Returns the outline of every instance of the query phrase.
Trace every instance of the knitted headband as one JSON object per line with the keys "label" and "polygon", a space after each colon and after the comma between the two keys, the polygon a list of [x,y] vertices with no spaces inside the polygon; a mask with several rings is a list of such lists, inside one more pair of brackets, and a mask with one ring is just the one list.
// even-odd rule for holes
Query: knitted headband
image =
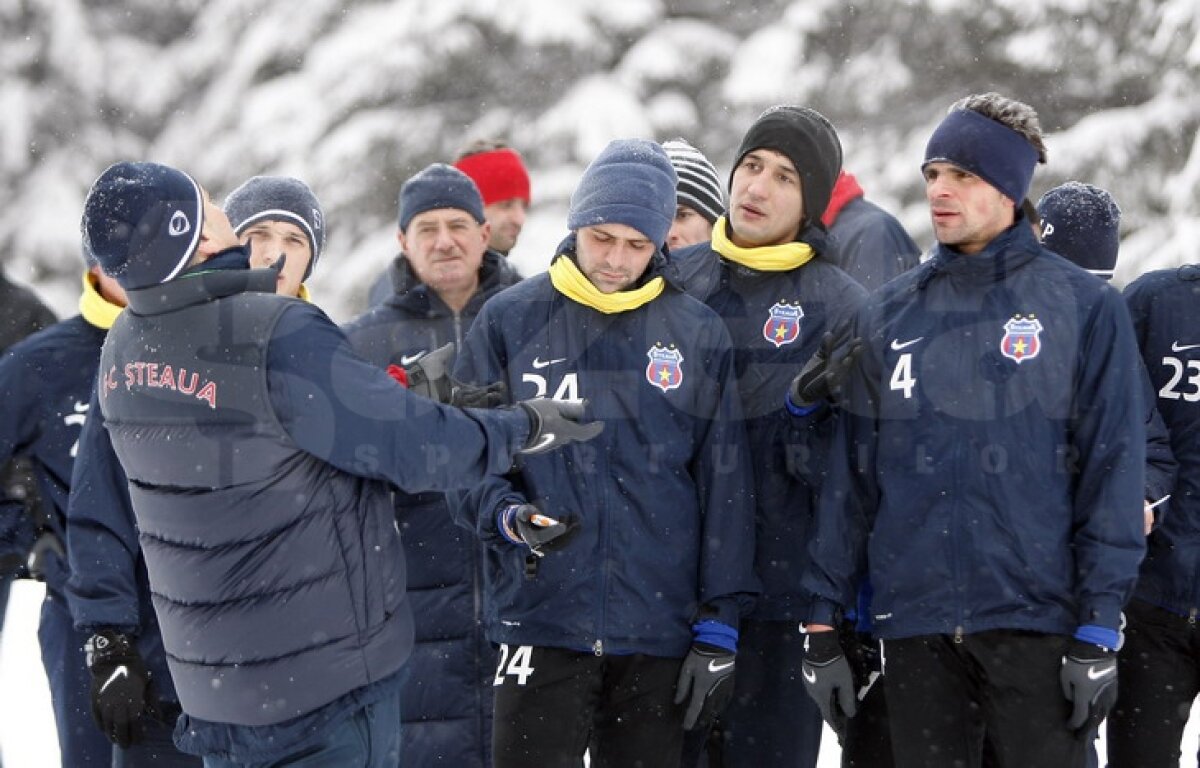
{"label": "knitted headband", "polygon": [[956,109],[949,113],[935,130],[927,145],[922,168],[934,162],[948,162],[982,178],[1018,205],[1026,198],[1038,157],[1037,149],[1019,133],[997,121],[970,109]]}

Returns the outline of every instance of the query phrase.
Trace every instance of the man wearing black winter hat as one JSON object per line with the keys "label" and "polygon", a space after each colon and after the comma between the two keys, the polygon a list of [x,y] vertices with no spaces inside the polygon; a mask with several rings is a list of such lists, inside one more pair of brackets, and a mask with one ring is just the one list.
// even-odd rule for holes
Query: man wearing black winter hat
{"label": "man wearing black winter hat", "polygon": [[[129,308],[112,327],[100,357],[100,406],[126,476],[170,667],[184,712],[176,730],[176,745],[217,767],[263,762],[399,766],[398,674],[412,644],[411,617],[405,597],[403,554],[392,516],[389,485],[415,490],[447,489],[507,471],[519,451],[545,450],[598,432],[571,422],[565,408],[544,401],[509,410],[469,413],[412,397],[384,372],[351,354],[342,332],[311,304],[276,295],[276,271],[248,269],[248,259],[225,215],[189,175],[154,163],[117,163],[98,177],[85,201],[84,236],[103,268],[127,289]],[[91,663],[112,669],[111,681],[127,680],[136,670],[126,637],[100,633],[93,643]],[[458,460],[453,466],[428,461],[429,450],[447,450]]]}
{"label": "man wearing black winter hat", "polygon": [[746,132],[732,166],[728,214],[716,220],[710,242],[687,249],[674,256],[689,291],[707,303],[724,321],[733,339],[745,422],[754,463],[757,528],[755,565],[764,593],[742,625],[735,696],[710,740],[707,733],[689,733],[685,765],[694,765],[707,738],[712,759],[725,766],[815,766],[822,730],[821,716],[804,689],[800,666],[803,638],[797,627],[806,617],[811,597],[797,586],[805,563],[814,502],[822,484],[823,455],[827,452],[832,412],[828,402],[791,404],[786,395],[792,380],[818,348],[825,332],[843,330],[867,294],[855,281],[821,256],[827,242],[821,220],[841,167],[842,149],[834,127],[819,112],[800,106],[776,106],[765,111]]}

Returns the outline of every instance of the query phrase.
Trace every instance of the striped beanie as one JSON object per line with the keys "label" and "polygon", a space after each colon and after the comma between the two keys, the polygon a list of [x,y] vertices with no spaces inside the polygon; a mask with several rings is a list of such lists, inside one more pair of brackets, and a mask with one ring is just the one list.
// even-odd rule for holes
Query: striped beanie
{"label": "striped beanie", "polygon": [[677,204],[689,206],[712,224],[721,216],[726,207],[720,181],[714,166],[699,150],[682,138],[679,138],[663,142],[663,146],[678,176],[677,193]]}

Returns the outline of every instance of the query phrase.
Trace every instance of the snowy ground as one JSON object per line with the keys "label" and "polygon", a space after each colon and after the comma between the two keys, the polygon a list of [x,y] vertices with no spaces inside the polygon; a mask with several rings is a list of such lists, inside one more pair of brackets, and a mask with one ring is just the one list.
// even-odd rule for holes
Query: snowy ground
{"label": "snowy ground", "polygon": [[[48,692],[36,639],[37,618],[43,594],[42,585],[22,580],[13,585],[8,612],[0,642],[0,721],[0,753],[4,768],[56,768],[59,760]],[[1181,768],[1197,768],[1196,749],[1200,715],[1200,705],[1194,711],[1184,742],[1185,747]],[[837,768],[839,752],[831,732],[827,728],[818,768]]]}

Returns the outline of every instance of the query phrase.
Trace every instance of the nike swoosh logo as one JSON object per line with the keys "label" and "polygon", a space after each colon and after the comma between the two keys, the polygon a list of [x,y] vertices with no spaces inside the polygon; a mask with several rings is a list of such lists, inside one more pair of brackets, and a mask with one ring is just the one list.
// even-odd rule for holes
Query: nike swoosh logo
{"label": "nike swoosh logo", "polygon": [[540,451],[552,443],[556,439],[556,435],[553,433],[544,433],[539,439],[538,443],[525,450],[531,453]]}
{"label": "nike swoosh logo", "polygon": [[419,352],[411,355],[402,355],[400,362],[401,366],[406,366],[416,361],[425,355],[426,351],[423,350]]}
{"label": "nike swoosh logo", "polygon": [[1174,341],[1171,346],[1171,350],[1175,352],[1180,352],[1193,349],[1200,348],[1200,344],[1180,345],[1178,341]]}
{"label": "nike swoosh logo", "polygon": [[817,676],[813,670],[807,668],[803,668],[802,673],[806,681],[810,684],[815,684],[817,680]]}
{"label": "nike swoosh logo", "polygon": [[907,347],[922,341],[924,337],[919,337],[905,342],[901,342],[897,339],[894,339],[891,343],[891,349],[897,351],[901,350]]}
{"label": "nike swoosh logo", "polygon": [[719,672],[734,666],[735,662],[734,659],[724,663],[718,663],[718,660],[714,659],[708,663],[708,671],[714,673]]}
{"label": "nike swoosh logo", "polygon": [[532,363],[533,368],[538,369],[546,368],[551,365],[565,361],[566,358],[560,358],[544,361],[542,361],[539,357],[535,357]]}
{"label": "nike swoosh logo", "polygon": [[1087,671],[1087,677],[1091,680],[1098,680],[1107,676],[1115,672],[1115,666],[1109,666],[1100,670],[1089,667]]}
{"label": "nike swoosh logo", "polygon": [[115,670],[100,688],[99,693],[103,694],[108,687],[117,680],[122,677],[128,677],[128,672],[126,667],[122,665]]}

